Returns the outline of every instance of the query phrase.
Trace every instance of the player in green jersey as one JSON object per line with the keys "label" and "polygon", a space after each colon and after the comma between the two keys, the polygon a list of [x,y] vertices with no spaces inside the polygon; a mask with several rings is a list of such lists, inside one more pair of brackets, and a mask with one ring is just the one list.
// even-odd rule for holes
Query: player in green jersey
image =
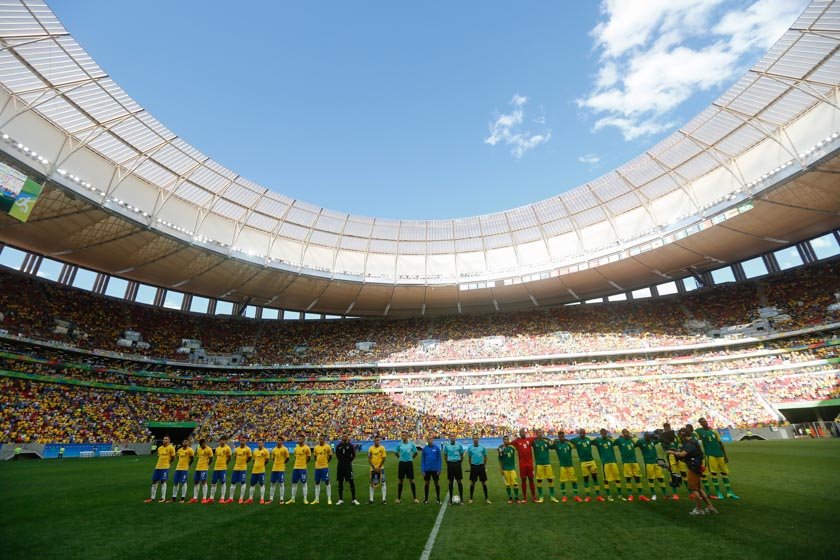
{"label": "player in green jersey", "polygon": [[580,460],[580,466],[583,479],[584,491],[586,495],[584,501],[589,503],[591,500],[590,495],[589,478],[592,477],[596,500],[602,502],[605,500],[600,494],[600,488],[598,482],[598,469],[592,454],[592,447],[594,440],[588,437],[585,429],[580,428],[578,432],[578,437],[571,441],[577,452]]}
{"label": "player in green jersey", "polygon": [[544,436],[542,429],[536,429],[536,439],[531,443],[534,454],[536,469],[535,475],[537,486],[539,503],[543,503],[543,487],[542,482],[544,478],[547,481],[549,486],[550,500],[556,504],[558,501],[555,496],[555,490],[553,482],[554,476],[553,470],[550,461],[550,452],[552,441]]}
{"label": "player in green jersey", "polygon": [[610,493],[610,483],[614,481],[618,495],[621,500],[626,501],[622,494],[622,489],[620,483],[619,471],[614,449],[615,441],[609,434],[607,430],[602,428],[600,431],[600,437],[594,439],[593,444],[598,450],[599,456],[604,474],[603,484],[605,493],[608,501],[614,501]]}
{"label": "player in green jersey", "polygon": [[628,501],[634,501],[634,496],[631,484],[635,482],[635,490],[639,500],[646,502],[651,501],[642,493],[641,482],[641,470],[639,466],[636,451],[636,441],[627,429],[623,429],[620,437],[615,440],[616,445],[619,449],[621,458],[625,485],[628,491]]}
{"label": "player in green jersey", "polygon": [[[694,432],[702,443],[707,463],[702,478],[706,494],[717,499],[725,498],[720,489],[718,474],[720,474],[728,497],[732,499],[740,499],[732,490],[729,479],[728,458],[723,444],[717,431],[710,428],[705,418],[699,418],[700,427]],[[709,484],[710,477],[714,483],[715,493],[712,493]]]}
{"label": "player in green jersey", "polygon": [[565,432],[562,430],[558,430],[558,438],[551,446],[555,450],[559,461],[560,474],[559,479],[561,492],[563,495],[561,500],[564,504],[568,502],[568,498],[566,494],[566,483],[571,481],[574,499],[577,503],[582,501],[578,493],[577,475],[576,474],[572,457],[573,445],[565,439]]}
{"label": "player in green jersey", "polygon": [[635,445],[641,450],[643,460],[645,464],[645,469],[649,488],[651,496],[651,500],[657,500],[657,496],[653,480],[657,480],[661,489],[664,499],[668,500],[669,494],[665,486],[663,469],[658,462],[659,459],[656,447],[657,442],[653,438],[651,432],[645,432],[643,439],[637,440]]}
{"label": "player in green jersey", "polygon": [[518,479],[516,471],[516,457],[517,451],[510,443],[510,437],[506,435],[503,439],[503,443],[498,450],[500,467],[500,471],[504,479],[509,505],[515,502],[524,504],[524,500],[520,501]]}

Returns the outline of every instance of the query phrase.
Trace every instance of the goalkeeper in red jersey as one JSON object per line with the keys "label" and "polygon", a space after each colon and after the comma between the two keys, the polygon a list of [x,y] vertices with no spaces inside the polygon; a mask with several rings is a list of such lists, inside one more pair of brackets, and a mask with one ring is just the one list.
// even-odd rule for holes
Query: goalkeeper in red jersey
{"label": "goalkeeper in red jersey", "polygon": [[526,431],[520,428],[519,437],[509,443],[517,450],[519,460],[520,472],[520,477],[522,481],[523,502],[527,501],[527,491],[526,478],[530,486],[533,501],[538,502],[536,495],[536,490],[534,480],[534,463],[532,449],[532,444],[536,438],[535,436],[526,436]]}

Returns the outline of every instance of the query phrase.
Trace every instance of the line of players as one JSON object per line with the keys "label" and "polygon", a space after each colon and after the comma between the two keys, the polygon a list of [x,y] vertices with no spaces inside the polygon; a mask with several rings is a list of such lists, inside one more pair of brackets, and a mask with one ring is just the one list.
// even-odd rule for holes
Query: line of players
{"label": "line of players", "polygon": [[[617,498],[624,501],[638,501],[657,500],[656,481],[664,498],[678,500],[677,489],[685,482],[692,497],[698,496],[701,471],[706,496],[723,499],[718,478],[720,474],[728,498],[739,499],[732,491],[728,476],[728,457],[718,434],[702,417],[697,431],[706,454],[705,471],[696,464],[704,455],[690,425],[677,436],[666,422],[660,435],[646,433],[642,439],[632,438],[626,429],[614,440],[604,428],[598,438],[589,438],[582,428],[577,438],[568,441],[561,430],[556,441],[546,438],[540,429],[530,438],[523,429],[513,441],[507,435],[498,449],[500,472],[504,480],[509,503],[526,503],[529,485],[534,503],[544,502],[543,480],[548,483],[550,502],[568,502],[567,483],[571,486],[574,502],[591,502],[590,489],[596,501],[612,501],[611,484],[615,485]],[[154,502],[160,485],[162,502],[166,501],[166,486],[171,463],[177,457],[171,501],[186,502],[189,467],[197,456],[191,504],[198,502],[201,489],[201,504],[214,503],[219,484],[222,488],[219,503],[233,503],[236,484],[240,486],[239,503],[253,503],[255,490],[259,488],[261,504],[272,504],[279,488],[279,504],[295,504],[298,483],[302,486],[303,504],[319,504],[321,485],[326,487],[327,505],[333,504],[328,466],[334,455],[337,459],[338,505],[344,503],[344,482],[349,484],[352,504],[358,505],[352,467],[357,451],[346,434],[334,451],[322,436],[312,449],[301,434],[294,450],[291,497],[285,501],[285,474],[290,455],[281,438],[272,452],[261,441],[253,453],[243,438],[232,451],[224,437],[214,451],[202,439],[194,452],[187,439],[177,451],[166,437],[157,451],[158,461],[152,477],[151,497],[145,502]],[[401,501],[404,483],[408,478],[414,502],[418,502],[414,472],[414,460],[420,453],[425,495],[424,503],[428,503],[430,483],[434,483],[437,503],[440,503],[440,478],[444,458],[447,465],[450,503],[459,503],[463,492],[463,461],[468,458],[470,473],[470,504],[473,500],[476,482],[481,482],[486,503],[490,503],[487,488],[487,450],[476,437],[465,450],[452,435],[449,442],[439,447],[430,436],[421,450],[404,433],[394,452],[398,461],[398,487],[396,503]],[[374,489],[380,487],[382,503],[386,503],[387,488],[384,467],[388,455],[378,436],[368,451],[370,474],[369,503],[374,503]],[[563,499],[557,501],[550,450],[557,452],[560,468],[559,487]],[[308,502],[308,463],[315,456],[315,499]],[[636,447],[641,450],[651,498],[643,493],[641,485],[642,472],[636,456]],[[580,460],[584,497],[580,496],[571,450],[576,451]],[[614,447],[619,447],[627,497],[621,485]],[[266,467],[273,460],[269,485],[269,499],[265,499]],[[226,478],[229,461],[233,458],[234,464],[229,497]],[[663,464],[657,450],[658,443],[664,450],[669,461]],[[520,499],[516,463],[517,457],[523,485]],[[601,466],[599,470],[593,456],[593,448],[598,450]],[[664,471],[670,471],[670,491],[666,488]],[[246,484],[248,463],[252,461],[250,484]],[[701,510],[714,510],[707,498]],[[210,464],[215,457],[215,462],[208,488]],[[601,473],[604,493],[602,497],[598,478]],[[710,479],[716,488],[711,492]]]}

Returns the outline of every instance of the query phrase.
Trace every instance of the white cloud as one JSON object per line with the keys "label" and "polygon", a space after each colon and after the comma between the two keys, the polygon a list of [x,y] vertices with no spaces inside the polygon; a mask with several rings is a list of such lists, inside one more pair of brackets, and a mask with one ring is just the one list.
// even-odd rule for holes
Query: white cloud
{"label": "white cloud", "polygon": [[600,52],[600,66],[591,92],[578,101],[578,105],[599,117],[594,126],[594,132],[610,126],[619,129],[626,140],[666,131],[675,125],[673,111],[697,92],[722,87],[745,69],[747,54],[766,49],[787,29],[804,7],[808,0],[762,0],[725,3],[721,0],[603,0],[601,7],[602,19],[592,31],[596,47]]}
{"label": "white cloud", "polygon": [[[513,97],[509,103],[515,108],[509,113],[500,115],[489,125],[490,135],[484,139],[485,143],[494,146],[501,142],[511,147],[511,154],[518,159],[522,157],[525,152],[549,141],[551,136],[550,130],[546,130],[540,133],[533,134],[529,131],[520,130],[525,118],[524,106],[527,104],[528,98],[517,93]],[[545,124],[545,117],[543,115],[533,120],[538,124]]]}
{"label": "white cloud", "polygon": [[578,161],[585,164],[594,166],[600,162],[600,157],[596,154],[590,153],[578,157]]}

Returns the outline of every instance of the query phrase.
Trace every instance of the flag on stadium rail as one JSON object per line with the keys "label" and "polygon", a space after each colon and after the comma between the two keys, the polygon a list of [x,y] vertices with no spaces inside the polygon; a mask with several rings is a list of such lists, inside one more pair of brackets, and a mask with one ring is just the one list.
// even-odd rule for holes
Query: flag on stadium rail
{"label": "flag on stadium rail", "polygon": [[18,171],[0,162],[0,211],[6,212],[12,217],[22,222],[27,221],[38,198],[44,187]]}

